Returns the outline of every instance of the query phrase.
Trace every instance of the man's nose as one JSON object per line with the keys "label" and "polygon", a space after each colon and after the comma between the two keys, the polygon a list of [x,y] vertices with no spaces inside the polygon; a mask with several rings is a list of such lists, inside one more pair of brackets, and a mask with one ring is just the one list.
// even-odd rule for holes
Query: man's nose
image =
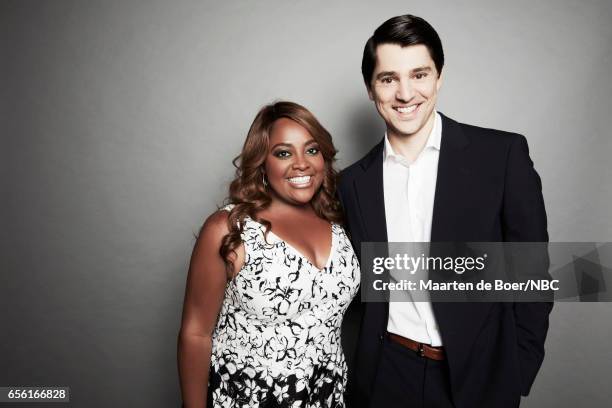
{"label": "man's nose", "polygon": [[413,98],[414,94],[414,89],[411,84],[410,81],[405,81],[401,80],[403,81],[399,81],[398,88],[396,94],[396,99],[401,101],[403,102],[407,102]]}

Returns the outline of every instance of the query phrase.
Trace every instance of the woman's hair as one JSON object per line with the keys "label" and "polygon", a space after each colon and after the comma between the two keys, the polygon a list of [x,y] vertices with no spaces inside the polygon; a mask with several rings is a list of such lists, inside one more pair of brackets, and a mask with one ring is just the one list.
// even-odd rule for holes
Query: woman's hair
{"label": "woman's hair", "polygon": [[270,134],[275,121],[281,118],[289,119],[304,127],[317,143],[324,160],[325,172],[322,184],[311,200],[311,205],[318,216],[330,222],[342,223],[342,214],[339,202],[335,196],[337,172],[333,168],[336,152],[331,136],[310,111],[297,103],[281,101],[263,107],[256,116],[249,130],[240,155],[233,160],[236,171],[235,178],[230,184],[227,202],[234,205],[230,212],[228,222],[229,233],[223,237],[220,254],[230,272],[234,268],[230,256],[241,243],[241,236],[247,216],[265,226],[267,234],[271,227],[271,223],[259,217],[258,213],[268,207],[272,197],[263,182],[265,161],[269,151]]}

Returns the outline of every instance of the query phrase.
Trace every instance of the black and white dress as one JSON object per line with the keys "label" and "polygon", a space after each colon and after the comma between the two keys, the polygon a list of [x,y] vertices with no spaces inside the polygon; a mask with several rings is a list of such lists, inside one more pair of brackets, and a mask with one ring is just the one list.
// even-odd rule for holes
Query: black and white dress
{"label": "black and white dress", "polygon": [[340,225],[332,224],[332,245],[329,258],[324,268],[320,270],[299,252],[270,231],[265,239],[265,226],[247,217],[242,235],[245,251],[245,263],[235,278],[228,283],[213,339],[209,385],[209,407],[300,407],[304,408],[325,407],[344,407],[344,394],[347,377],[347,369],[340,341],[341,322],[348,305],[357,292],[360,280],[359,264],[346,234]]}

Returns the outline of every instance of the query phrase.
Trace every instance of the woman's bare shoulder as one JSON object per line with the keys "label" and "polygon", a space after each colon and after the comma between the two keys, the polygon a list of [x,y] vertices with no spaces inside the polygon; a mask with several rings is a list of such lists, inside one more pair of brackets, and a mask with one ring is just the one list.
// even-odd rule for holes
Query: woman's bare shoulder
{"label": "woman's bare shoulder", "polygon": [[229,215],[228,211],[222,209],[216,211],[205,220],[200,230],[198,241],[204,241],[208,244],[217,243],[215,244],[220,244],[224,236],[229,233],[228,221]]}

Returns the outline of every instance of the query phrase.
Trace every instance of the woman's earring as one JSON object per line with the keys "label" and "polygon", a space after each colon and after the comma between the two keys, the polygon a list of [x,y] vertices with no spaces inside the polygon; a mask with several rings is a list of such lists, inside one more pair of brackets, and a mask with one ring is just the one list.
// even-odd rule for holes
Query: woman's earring
{"label": "woman's earring", "polygon": [[265,173],[262,173],[262,179],[264,187],[265,188],[267,188],[268,184],[268,182],[266,180]]}

